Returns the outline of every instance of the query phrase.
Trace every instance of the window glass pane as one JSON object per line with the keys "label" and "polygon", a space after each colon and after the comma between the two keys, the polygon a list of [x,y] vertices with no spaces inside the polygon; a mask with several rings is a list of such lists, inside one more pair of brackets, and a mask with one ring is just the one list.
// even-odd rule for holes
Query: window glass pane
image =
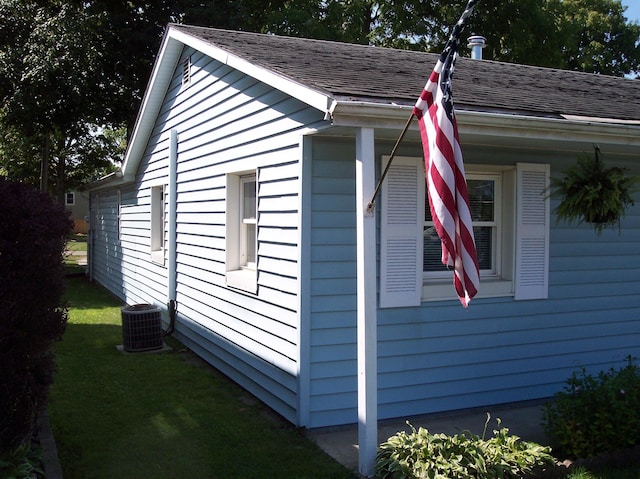
{"label": "window glass pane", "polygon": [[243,210],[242,215],[243,219],[256,218],[256,181],[255,180],[251,181],[245,181],[243,184]]}
{"label": "window glass pane", "polygon": [[467,185],[472,221],[494,221],[495,181],[490,179],[468,179]]}
{"label": "window glass pane", "polygon": [[[467,185],[472,221],[494,221],[495,217],[494,213],[495,209],[495,180],[491,179],[467,179]],[[429,222],[432,221],[428,199],[428,195],[425,195],[425,221]]]}
{"label": "window glass pane", "polygon": [[[440,271],[445,271],[451,269],[441,263],[442,253],[441,242],[434,227],[426,227],[424,237],[423,271],[435,272]],[[480,270],[488,270],[492,269],[493,233],[493,227],[474,227],[474,235],[476,244],[477,256]]]}
{"label": "window glass pane", "polygon": [[246,224],[246,265],[252,264],[256,263],[256,224]]}
{"label": "window glass pane", "polygon": [[449,269],[447,266],[443,265],[441,260],[442,256],[442,251],[441,242],[437,234],[435,227],[429,226],[424,228],[424,243],[423,266],[423,271],[427,271],[431,272],[438,271],[445,271]]}
{"label": "window glass pane", "polygon": [[476,246],[477,257],[480,270],[487,270],[492,269],[493,235],[493,227],[473,227]]}
{"label": "window glass pane", "polygon": [[[495,222],[495,179],[477,178],[467,180],[470,207],[473,222]],[[450,268],[442,264],[441,259],[442,255],[441,242],[433,225],[428,200],[426,198],[425,205],[424,250],[423,263],[423,271],[428,272],[446,271]],[[495,226],[474,226],[474,232],[479,266],[480,270],[493,270],[494,238]]]}

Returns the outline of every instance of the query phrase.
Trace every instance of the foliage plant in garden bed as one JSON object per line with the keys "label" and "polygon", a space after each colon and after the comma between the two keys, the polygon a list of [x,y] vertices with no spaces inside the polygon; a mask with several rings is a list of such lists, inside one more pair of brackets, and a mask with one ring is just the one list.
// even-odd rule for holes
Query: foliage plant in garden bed
{"label": "foliage plant in garden bed", "polygon": [[[493,431],[494,436],[488,439],[466,432],[451,436],[444,434],[433,434],[422,428],[416,429],[411,425],[412,433],[400,432],[390,438],[378,448],[376,467],[378,476],[384,479],[416,479],[420,478],[441,479],[501,479],[530,477],[554,466],[556,462],[549,448],[530,442],[521,441],[519,437],[508,434],[508,429],[504,427]],[[490,418],[488,414],[485,432]]]}
{"label": "foliage plant in garden bed", "polygon": [[590,457],[601,453],[614,451],[640,444],[640,369],[631,357],[627,357],[626,365],[618,369],[611,368],[596,375],[588,374],[585,369],[573,373],[564,389],[556,394],[554,401],[548,403],[543,411],[544,428],[554,447],[569,457],[578,458]]}

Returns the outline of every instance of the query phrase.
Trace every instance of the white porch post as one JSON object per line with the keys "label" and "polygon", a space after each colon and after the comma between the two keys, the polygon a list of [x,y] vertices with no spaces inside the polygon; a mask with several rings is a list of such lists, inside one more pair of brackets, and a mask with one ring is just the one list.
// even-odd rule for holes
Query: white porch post
{"label": "white porch post", "polygon": [[375,461],[378,443],[377,438],[377,329],[376,306],[376,238],[375,215],[367,213],[366,209],[375,189],[374,132],[373,128],[359,128],[356,133],[356,202],[357,224],[357,358],[358,380],[358,433],[359,455],[359,473],[365,477],[373,477],[375,472]]}

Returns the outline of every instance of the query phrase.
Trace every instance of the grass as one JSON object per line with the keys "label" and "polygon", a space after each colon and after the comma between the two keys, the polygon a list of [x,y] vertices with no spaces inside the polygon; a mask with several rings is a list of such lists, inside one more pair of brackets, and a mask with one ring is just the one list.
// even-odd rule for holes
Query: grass
{"label": "grass", "polygon": [[64,259],[65,265],[65,271],[67,275],[80,275],[84,274],[86,269],[84,265],[79,263],[80,258],[86,261],[87,245],[87,236],[80,234],[74,234],[69,237],[65,247],[65,255]]}
{"label": "grass", "polygon": [[354,474],[334,461],[297,430],[215,370],[203,364],[175,340],[166,338],[173,351],[160,354],[124,354],[116,350],[116,345],[122,344],[120,309],[121,304],[106,292],[80,278],[69,278],[67,298],[70,305],[69,322],[63,341],[56,346],[58,370],[51,390],[49,412],[65,479],[109,479],[121,477],[129,479],[226,478],[353,478]]}
{"label": "grass", "polygon": [[82,234],[72,234],[68,239],[66,247],[66,251],[73,252],[87,252],[87,236]]}
{"label": "grass", "polygon": [[[103,289],[89,283],[82,277],[68,278],[69,323],[63,341],[56,346],[58,369],[50,395],[49,412],[65,479],[109,479],[120,477],[129,479],[236,478],[354,478],[354,474],[332,460],[298,430],[287,423],[225,377],[200,361],[173,338],[166,338],[173,351],[160,354],[122,354],[115,349],[122,342],[120,309],[121,303]],[[567,479],[640,479],[640,466],[622,469],[576,470]]]}

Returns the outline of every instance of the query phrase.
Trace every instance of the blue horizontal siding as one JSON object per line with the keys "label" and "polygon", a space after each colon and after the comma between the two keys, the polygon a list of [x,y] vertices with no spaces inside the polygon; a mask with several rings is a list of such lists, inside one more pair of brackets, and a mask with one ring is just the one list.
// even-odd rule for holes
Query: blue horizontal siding
{"label": "blue horizontal siding", "polygon": [[[596,371],[622,364],[628,355],[640,356],[640,255],[640,210],[637,203],[622,220],[620,229],[605,230],[599,236],[590,226],[565,224],[552,218],[550,249],[549,300],[517,301],[510,297],[475,299],[466,310],[455,300],[423,303],[421,307],[378,310],[378,416],[382,419],[548,397],[564,387],[566,379],[578,368]],[[356,290],[354,249],[355,221],[349,189],[353,178],[350,168],[353,152],[345,141],[314,139],[314,176],[311,226],[313,233],[311,296],[312,325],[311,334],[311,425],[331,425],[357,421]],[[557,177],[574,160],[553,154],[554,161],[552,175]],[[404,142],[402,155],[420,156],[419,146]],[[539,155],[524,152],[519,161],[538,161]],[[480,163],[486,163],[487,159],[472,151],[469,157]],[[552,208],[559,204],[554,198]]]}
{"label": "blue horizontal siding", "polygon": [[[122,218],[123,234],[118,255],[109,252],[119,275],[102,272],[103,264],[108,264],[106,253],[98,258],[100,280],[129,300],[165,305],[167,301],[168,282],[166,266],[150,262],[150,187],[168,183],[170,129],[178,130],[177,199],[177,288],[178,314],[175,335],[192,349],[292,422],[298,422],[299,320],[298,276],[299,248],[300,143],[303,134],[324,123],[323,114],[273,88],[191,49],[186,49],[182,56],[191,55],[192,77],[189,86],[182,86],[180,66],[174,73],[135,177],[135,184],[123,205]],[[226,235],[226,173],[254,170],[258,176],[258,293],[250,294],[225,287]],[[116,247],[114,239],[105,237],[99,245],[105,251]],[[108,234],[107,228],[100,226],[102,237]],[[106,202],[102,214],[107,221]]]}

